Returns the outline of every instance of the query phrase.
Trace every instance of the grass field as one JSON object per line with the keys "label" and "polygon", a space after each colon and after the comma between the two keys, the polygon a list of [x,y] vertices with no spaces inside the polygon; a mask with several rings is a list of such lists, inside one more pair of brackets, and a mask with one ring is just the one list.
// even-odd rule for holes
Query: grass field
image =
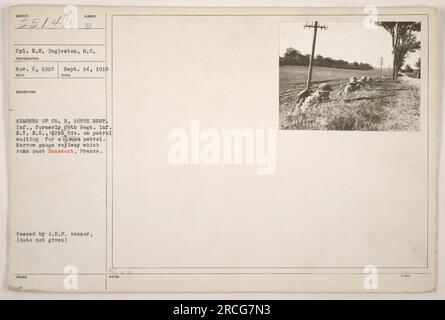
{"label": "grass field", "polygon": [[[295,66],[280,66],[280,129],[319,130],[354,130],[377,131],[418,131],[420,126],[420,79],[409,79],[392,80],[388,77],[377,81],[381,70],[372,70],[368,71],[315,67],[313,71],[313,87],[322,82],[328,82],[333,88],[331,95],[331,101],[321,103],[307,110],[303,114],[298,107],[297,101],[297,94],[306,87],[307,67]],[[374,79],[364,87],[347,96],[339,95],[341,88],[352,75],[359,78],[364,75]]]}

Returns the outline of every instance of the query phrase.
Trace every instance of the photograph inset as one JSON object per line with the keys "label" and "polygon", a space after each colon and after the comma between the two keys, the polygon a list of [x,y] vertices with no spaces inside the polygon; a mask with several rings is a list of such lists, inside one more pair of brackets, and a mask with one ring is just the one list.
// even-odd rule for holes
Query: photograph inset
{"label": "photograph inset", "polygon": [[279,110],[280,130],[351,130],[374,131],[418,131],[420,127],[420,85],[421,81],[420,36],[421,26],[420,22],[378,22],[368,25],[361,23],[342,22],[328,23],[316,21],[304,23],[300,22],[282,23],[280,27],[279,90]]}

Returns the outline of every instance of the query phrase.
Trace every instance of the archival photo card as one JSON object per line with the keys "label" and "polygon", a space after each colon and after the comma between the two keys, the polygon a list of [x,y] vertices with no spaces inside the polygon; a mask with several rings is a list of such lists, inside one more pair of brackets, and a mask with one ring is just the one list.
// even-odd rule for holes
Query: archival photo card
{"label": "archival photo card", "polygon": [[434,290],[436,283],[436,186],[437,178],[438,78],[436,9],[428,8],[208,8],[55,6],[14,6],[9,8],[8,90],[9,160],[9,289],[17,291],[86,292],[423,292]]}

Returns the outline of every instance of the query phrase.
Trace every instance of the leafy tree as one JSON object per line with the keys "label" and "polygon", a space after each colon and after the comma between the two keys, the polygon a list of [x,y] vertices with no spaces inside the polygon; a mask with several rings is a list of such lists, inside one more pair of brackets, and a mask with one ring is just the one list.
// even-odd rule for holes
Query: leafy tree
{"label": "leafy tree", "polygon": [[288,49],[287,47],[285,54],[284,53],[285,58],[294,59],[301,53],[297,50],[291,47],[289,47]]}
{"label": "leafy tree", "polygon": [[420,49],[420,43],[417,39],[416,33],[421,31],[421,22],[378,22],[376,23],[390,33],[392,41],[393,55],[393,79],[395,79],[399,73],[401,68],[404,64],[408,53],[413,52]]}

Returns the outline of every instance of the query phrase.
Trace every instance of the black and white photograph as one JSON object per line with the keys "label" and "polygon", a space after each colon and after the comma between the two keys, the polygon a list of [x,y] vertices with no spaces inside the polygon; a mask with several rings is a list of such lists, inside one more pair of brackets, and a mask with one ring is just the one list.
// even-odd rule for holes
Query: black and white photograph
{"label": "black and white photograph", "polygon": [[366,131],[420,131],[421,43],[420,39],[421,23],[414,21],[354,22],[335,22],[309,21],[307,22],[288,22],[280,24],[279,91],[279,117],[281,130],[333,130]]}

